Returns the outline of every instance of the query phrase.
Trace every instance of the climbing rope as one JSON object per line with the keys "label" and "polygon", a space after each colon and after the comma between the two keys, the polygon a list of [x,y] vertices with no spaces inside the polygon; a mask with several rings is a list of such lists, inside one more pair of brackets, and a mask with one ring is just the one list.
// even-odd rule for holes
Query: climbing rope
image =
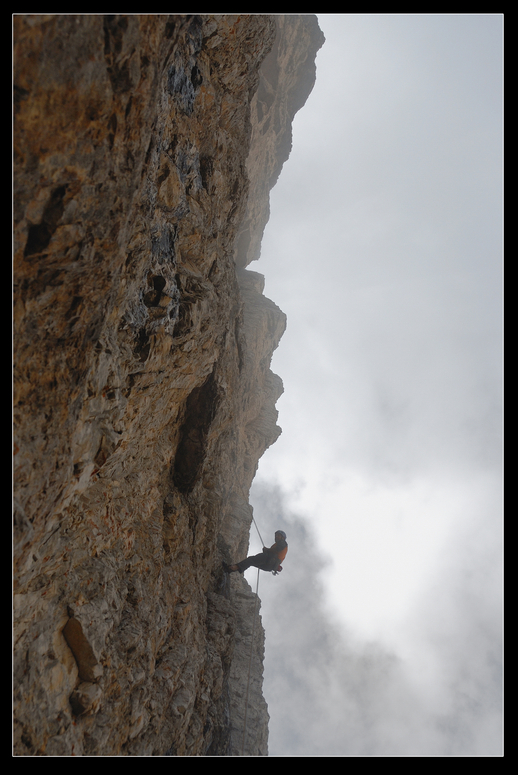
{"label": "climbing rope", "polygon": [[253,654],[253,646],[255,630],[256,614],[258,599],[258,593],[260,569],[258,568],[256,587],[256,597],[254,607],[253,621],[249,663],[248,671],[247,688],[245,702],[244,723],[242,749],[242,754],[244,757],[247,720],[247,716],[250,682],[252,658]]}
{"label": "climbing rope", "polygon": [[[257,577],[253,618],[252,632],[247,682],[247,687],[245,700],[244,723],[242,746],[242,754],[244,757],[247,720],[247,716],[249,697],[251,670],[253,651],[253,646],[255,633],[256,615],[258,600],[258,594],[260,570],[258,567],[257,572]],[[252,513],[252,518],[262,545],[264,547],[265,545],[256,522]]]}
{"label": "climbing rope", "polygon": [[262,546],[266,546],[265,545],[262,538],[260,533],[256,521],[255,523],[255,519],[252,514],[252,519],[256,528],[258,534],[261,541]]}

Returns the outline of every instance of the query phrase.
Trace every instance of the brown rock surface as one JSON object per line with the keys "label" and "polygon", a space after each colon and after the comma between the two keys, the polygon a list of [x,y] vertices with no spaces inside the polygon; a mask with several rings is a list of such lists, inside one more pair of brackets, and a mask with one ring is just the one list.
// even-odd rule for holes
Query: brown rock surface
{"label": "brown rock surface", "polygon": [[[253,164],[256,111],[251,109],[262,63],[270,50],[297,49],[290,61],[314,59],[318,46],[293,32],[293,25],[309,26],[306,18],[262,15],[14,16],[14,221],[14,470],[15,474],[14,579],[14,755],[266,755],[268,714],[262,691],[263,632],[254,594],[242,577],[223,577],[220,562],[246,554],[251,520],[248,493],[261,455],[280,433],[275,406],[283,385],[268,366],[285,327],[285,315],[263,295],[263,277],[236,265],[236,240],[246,218],[253,245],[268,208],[268,193],[284,153],[273,152],[290,131],[290,110],[276,122],[284,127],[267,141],[271,158],[261,171]],[[247,685],[250,725],[244,750],[240,738]],[[289,86],[278,73],[278,93],[292,93],[299,84],[291,67]],[[251,683],[242,665],[248,668],[253,618],[257,618]]]}

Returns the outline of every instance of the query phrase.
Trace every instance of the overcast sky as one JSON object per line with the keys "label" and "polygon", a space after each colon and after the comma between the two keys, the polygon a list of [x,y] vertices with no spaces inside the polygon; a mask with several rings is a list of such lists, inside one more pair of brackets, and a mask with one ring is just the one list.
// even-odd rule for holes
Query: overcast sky
{"label": "overcast sky", "polygon": [[[265,693],[270,712],[270,754],[323,756],[452,755],[501,755],[502,452],[502,17],[497,15],[320,15],[318,19],[327,41],[317,55],[317,80],[312,94],[293,122],[293,150],[271,195],[271,213],[259,261],[250,267],[266,275],[266,294],[287,313],[288,327],[271,365],[284,381],[285,392],[277,404],[282,435],[262,458],[252,493],[255,516],[265,543],[273,543],[273,529],[287,525],[289,552],[280,577],[261,574],[259,593],[266,632]],[[255,589],[258,573],[252,569],[245,575]],[[251,552],[261,545],[252,527]]]}

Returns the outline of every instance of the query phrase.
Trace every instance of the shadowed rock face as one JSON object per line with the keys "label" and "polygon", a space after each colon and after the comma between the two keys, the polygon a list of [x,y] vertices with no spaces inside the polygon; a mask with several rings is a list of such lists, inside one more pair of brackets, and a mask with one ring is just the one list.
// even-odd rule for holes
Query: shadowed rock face
{"label": "shadowed rock face", "polygon": [[[261,689],[264,637],[255,596],[241,576],[222,577],[221,562],[246,554],[251,518],[248,496],[259,458],[280,433],[275,406],[283,385],[268,366],[285,328],[285,315],[263,295],[263,277],[244,268],[255,256],[239,247],[239,235],[247,229],[249,247],[260,243],[270,189],[285,158],[293,114],[313,85],[307,75],[323,38],[313,18],[260,15],[184,16],[28,16],[14,16],[14,216],[14,301],[15,567],[14,752],[18,755],[267,755],[268,713]],[[261,110],[262,138],[268,138],[268,160],[258,144],[258,90],[265,77],[275,98]],[[245,740],[241,731],[247,689],[251,722]],[[268,61],[267,77],[260,69],[269,53],[283,51]],[[292,107],[283,113],[275,94]],[[273,132],[263,125],[268,109]],[[252,652],[252,680],[246,677]]]}

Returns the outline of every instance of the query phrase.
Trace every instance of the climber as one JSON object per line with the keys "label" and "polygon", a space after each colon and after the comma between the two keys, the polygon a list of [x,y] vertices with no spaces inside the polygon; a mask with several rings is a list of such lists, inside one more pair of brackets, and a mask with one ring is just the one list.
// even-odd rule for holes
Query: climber
{"label": "climber", "polygon": [[287,554],[288,548],[286,540],[286,533],[279,529],[275,534],[275,543],[270,547],[263,547],[262,553],[248,557],[236,564],[230,565],[223,563],[224,570],[228,573],[237,571],[242,573],[251,566],[256,567],[265,571],[271,571],[276,575],[283,569],[280,564]]}

